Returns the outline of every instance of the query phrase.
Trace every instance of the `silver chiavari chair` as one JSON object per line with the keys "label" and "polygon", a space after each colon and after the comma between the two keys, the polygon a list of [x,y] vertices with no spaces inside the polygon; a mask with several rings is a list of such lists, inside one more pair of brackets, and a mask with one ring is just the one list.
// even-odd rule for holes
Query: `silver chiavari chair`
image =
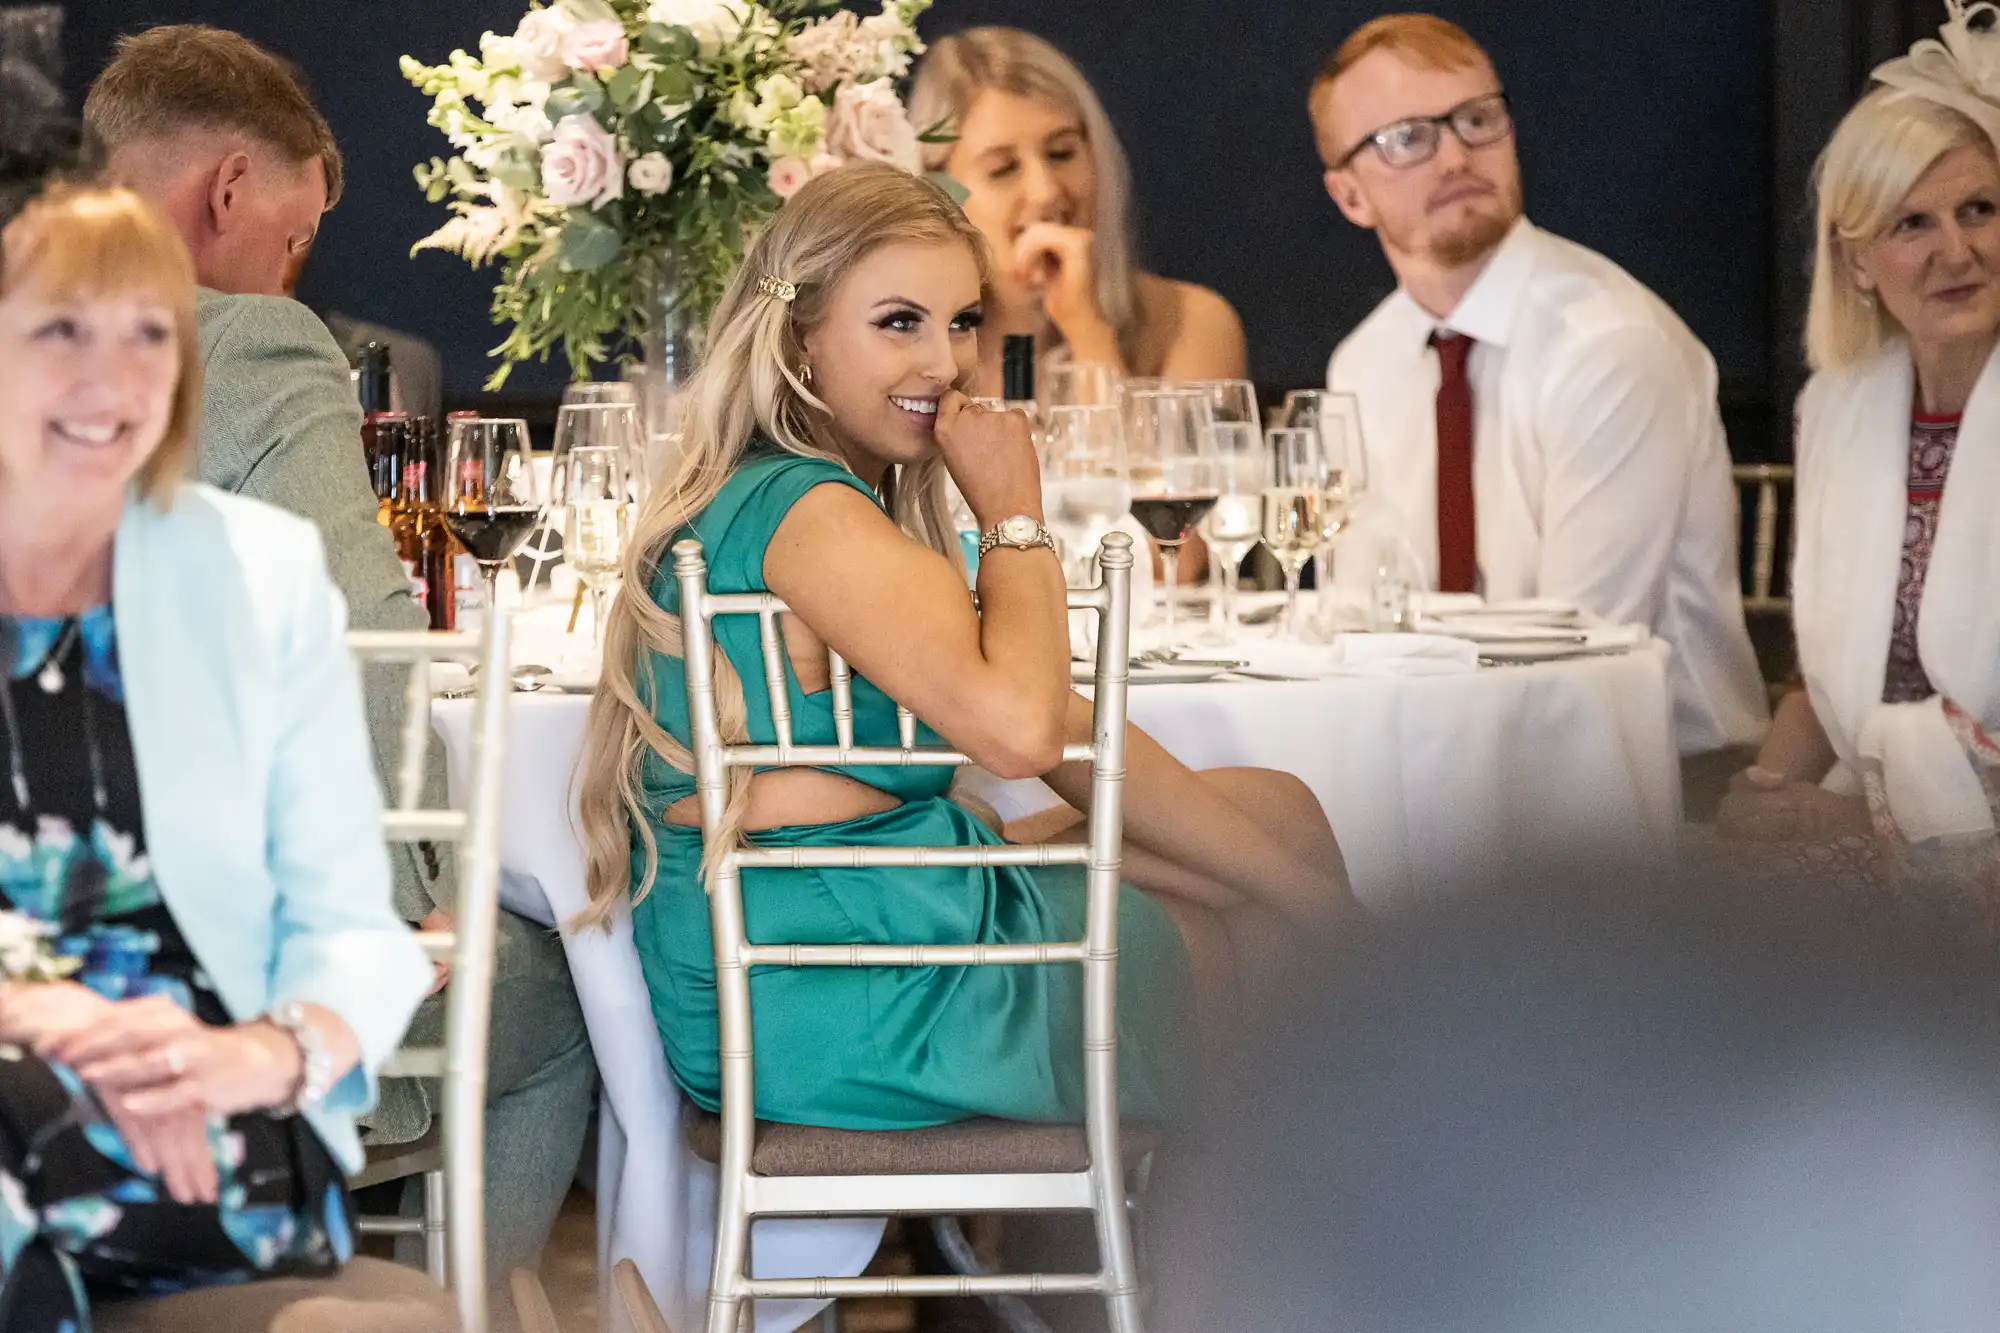
{"label": "silver chiavari chair", "polygon": [[[507,707],[511,690],[508,616],[489,614],[484,632],[357,632],[349,635],[349,646],[364,664],[409,664],[397,781],[384,821],[388,841],[455,843],[458,879],[451,932],[426,932],[420,937],[433,960],[449,964],[443,1048],[403,1046],[385,1065],[382,1076],[435,1078],[442,1086],[442,1111],[431,1133],[415,1143],[371,1149],[369,1165],[352,1181],[356,1189],[422,1174],[424,1181],[422,1218],[364,1216],[357,1221],[363,1234],[422,1235],[428,1274],[451,1287],[467,1333],[487,1329],[487,1275],[485,1270],[483,1137],[489,1024],[498,919],[499,841]],[[459,661],[477,667],[470,783],[463,809],[422,809],[420,796],[431,733],[430,662]]]}
{"label": "silver chiavari chair", "polygon": [[[1140,1291],[1125,1181],[1144,1145],[1120,1126],[1116,1077],[1116,973],[1132,549],[1130,537],[1113,533],[1103,544],[1100,586],[1070,592],[1069,605],[1098,615],[1093,741],[1065,747],[1064,760],[1092,763],[1092,800],[1087,843],[1075,845],[926,848],[730,848],[715,855],[710,897],[720,1022],[723,1114],[691,1132],[693,1147],[719,1164],[718,1212],[706,1327],[709,1333],[736,1333],[757,1300],[1092,1294],[1104,1299],[1113,1333],[1142,1333]],[[1079,964],[1084,974],[1085,1123],[1081,1128],[979,1121],[915,1131],[854,1132],[756,1122],[750,972],[753,967],[912,967]],[[1030,944],[951,946],[755,944],[746,935],[741,872],[836,867],[1085,865],[1089,902],[1084,939]],[[786,606],[772,594],[712,595],[700,544],[689,540],[672,548],[683,624],[691,739],[704,838],[712,840],[723,818],[730,769],[854,765],[966,765],[960,752],[916,746],[916,718],[900,707],[898,747],[855,745],[850,667],[835,653],[830,660],[836,745],[807,747],[794,743],[779,622]],[[1088,1211],[1095,1223],[1100,1268],[1092,1273],[758,1279],[750,1275],[751,1228],[762,1218],[1029,1212]],[[716,703],[712,620],[723,615],[755,615],[773,707],[774,746],[724,743]],[[619,1289],[640,1328],[664,1327],[635,1273],[624,1273]]]}
{"label": "silver chiavari chair", "polygon": [[1745,595],[1744,608],[1749,615],[1789,615],[1791,603],[1788,593],[1775,589],[1782,491],[1791,492],[1794,482],[1794,467],[1781,464],[1735,465],[1732,472],[1739,491],[1754,487],[1755,497],[1751,577],[1751,585]]}

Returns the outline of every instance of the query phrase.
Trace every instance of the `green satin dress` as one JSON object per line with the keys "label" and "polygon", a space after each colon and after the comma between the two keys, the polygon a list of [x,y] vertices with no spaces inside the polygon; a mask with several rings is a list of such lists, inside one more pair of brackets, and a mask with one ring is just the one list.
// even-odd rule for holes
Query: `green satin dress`
{"label": "green satin dress", "polygon": [[[1081,970],[1073,965],[965,968],[756,968],[751,975],[758,1117],[854,1130],[912,1128],[983,1116],[1035,1121],[1080,1121],[1083,1107]],[[743,891],[749,937],[758,943],[1027,943],[1081,938],[1086,911],[1081,867],[746,870]],[[699,878],[700,839],[696,830],[655,822],[660,859],[655,886],[633,909],[634,932],[657,1026],[675,1079],[696,1103],[716,1111],[720,1084],[716,1001],[707,898]],[[1123,1115],[1169,1119],[1183,1094],[1194,1038],[1186,957],[1175,926],[1158,902],[1126,885],[1119,909],[1119,1059]],[[756,445],[691,529],[704,545],[712,591],[764,592],[763,557],[772,535],[792,504],[816,485],[847,485],[875,498],[852,474],[830,463]],[[789,827],[755,835],[762,846],[943,846],[999,843],[984,824],[946,797],[951,769],[877,766],[837,770],[902,800],[892,811],[831,825]],[[717,641],[743,680],[752,741],[775,742],[753,617],[717,619]],[[682,661],[655,654],[647,664],[662,727],[685,743],[688,734]],[[860,745],[897,745],[894,703],[858,675],[853,682],[855,733]],[[804,694],[786,665],[794,733],[801,744],[835,743],[830,692]],[[693,792],[693,779],[649,754],[641,775],[646,806],[659,811]],[[678,611],[677,587],[664,563],[650,593],[666,610]],[[643,874],[645,852],[634,834],[633,883]],[[941,743],[920,727],[920,743]]]}

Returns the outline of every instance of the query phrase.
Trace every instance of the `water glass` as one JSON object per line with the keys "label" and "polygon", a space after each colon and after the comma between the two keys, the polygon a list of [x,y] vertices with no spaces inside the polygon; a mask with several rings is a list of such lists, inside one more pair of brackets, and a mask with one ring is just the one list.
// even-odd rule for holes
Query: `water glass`
{"label": "water glass", "polygon": [[1093,536],[1099,537],[1129,511],[1131,503],[1130,475],[1122,419],[1115,405],[1060,405],[1049,410],[1043,471],[1044,508],[1047,522],[1064,548],[1068,578],[1079,585],[1088,581]]}
{"label": "water glass", "polygon": [[1213,421],[1206,427],[1217,462],[1218,500],[1200,529],[1211,553],[1219,594],[1214,605],[1221,636],[1226,640],[1235,634],[1240,563],[1260,541],[1263,495],[1270,483],[1270,459],[1260,427],[1249,421]]}
{"label": "water glass", "polygon": [[1048,366],[1042,376],[1045,406],[1050,409],[1063,406],[1119,406],[1121,377],[1115,366],[1094,362],[1063,362]]}

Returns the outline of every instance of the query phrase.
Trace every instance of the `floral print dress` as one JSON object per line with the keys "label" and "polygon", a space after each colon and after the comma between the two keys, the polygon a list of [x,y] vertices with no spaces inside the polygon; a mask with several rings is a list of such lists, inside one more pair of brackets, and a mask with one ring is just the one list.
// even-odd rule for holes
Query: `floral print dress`
{"label": "floral print dress", "polygon": [[[211,1123],[208,1137],[218,1170],[219,1203],[192,1207],[172,1201],[159,1177],[141,1171],[89,1088],[72,1070],[0,1043],[0,1329],[8,1333],[88,1333],[91,1302],[271,1276],[332,1273],[352,1252],[351,1211],[339,1166],[303,1119],[251,1114]],[[213,1026],[231,1021],[156,887],[145,852],[141,802],[124,708],[112,614],[105,606],[68,620],[0,617],[0,663],[19,736],[0,736],[0,756],[17,740],[28,798],[23,804],[9,764],[0,774],[0,907],[51,924],[58,952],[80,963],[72,978],[112,1001],[164,995]]]}

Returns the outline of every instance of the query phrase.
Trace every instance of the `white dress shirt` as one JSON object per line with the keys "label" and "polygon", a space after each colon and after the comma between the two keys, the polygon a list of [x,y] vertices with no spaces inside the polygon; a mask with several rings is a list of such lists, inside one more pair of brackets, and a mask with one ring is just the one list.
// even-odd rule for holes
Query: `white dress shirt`
{"label": "white dress shirt", "polygon": [[1432,584],[1437,566],[1437,359],[1426,344],[1439,327],[1477,339],[1469,369],[1474,398],[1474,490],[1481,589],[1489,599],[1554,598],[1615,621],[1643,623],[1671,646],[1675,738],[1683,755],[1757,741],[1769,714],[1743,614],[1738,571],[1738,505],[1718,406],[1716,371],[1707,350],[1661,300],[1609,260],[1520,220],[1449,318],[1436,320],[1399,288],[1334,351],[1327,387],[1357,395],[1370,473],[1366,527],[1386,523],[1408,541]]}

